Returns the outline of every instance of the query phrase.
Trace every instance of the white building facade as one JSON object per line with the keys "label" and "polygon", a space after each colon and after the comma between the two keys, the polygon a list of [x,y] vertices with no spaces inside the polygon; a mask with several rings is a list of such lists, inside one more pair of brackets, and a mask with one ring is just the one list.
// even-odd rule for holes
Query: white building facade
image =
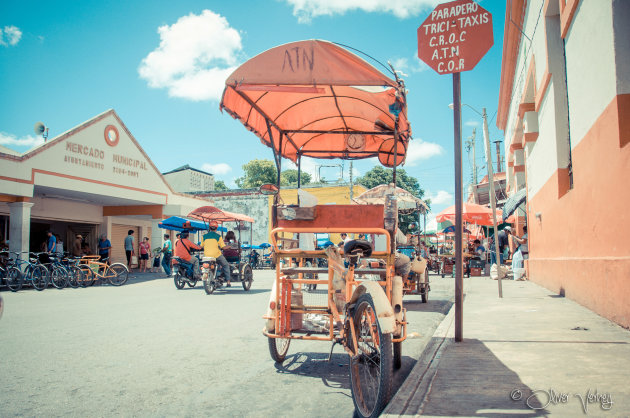
{"label": "white building facade", "polygon": [[99,234],[106,234],[112,245],[112,261],[126,261],[123,242],[128,230],[134,230],[134,243],[138,255],[138,244],[143,237],[149,237],[153,248],[161,246],[164,230],[158,228],[158,223],[164,218],[171,216],[184,216],[197,207],[211,204],[208,200],[175,193],[113,110],[108,110],[23,155],[0,150],[0,216],[3,240],[8,240],[10,251],[38,251],[46,238],[46,231],[50,230],[61,238],[66,250],[70,248],[76,234],[81,234],[95,252]]}
{"label": "white building facade", "polygon": [[625,327],[630,327],[630,208],[630,188],[626,184],[630,169],[630,0],[513,0],[507,3],[500,92],[497,126],[505,132],[508,194],[524,188],[527,192],[527,221],[529,241],[529,259],[526,263],[530,279],[577,302]]}

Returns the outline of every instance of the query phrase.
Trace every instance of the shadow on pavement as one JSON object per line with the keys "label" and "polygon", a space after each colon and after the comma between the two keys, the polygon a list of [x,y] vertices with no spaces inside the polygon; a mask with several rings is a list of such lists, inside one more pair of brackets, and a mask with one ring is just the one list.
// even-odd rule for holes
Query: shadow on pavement
{"label": "shadow on pavement", "polygon": [[[334,353],[329,363],[327,353],[310,353],[298,352],[288,356],[283,363],[274,363],[278,373],[290,374],[321,379],[324,385],[329,388],[350,390],[350,381],[349,356],[345,353]],[[408,356],[402,356],[402,368],[394,371],[392,382],[392,394],[396,393],[405,380],[417,360]]]}
{"label": "shadow on pavement", "polygon": [[333,353],[330,363],[328,360],[328,353],[312,353],[297,352],[297,353],[288,355],[283,363],[274,363],[278,373],[285,374],[290,374],[321,379],[326,387],[337,389],[350,389],[349,364],[349,358],[347,354],[343,353]]}
{"label": "shadow on pavement", "polygon": [[479,339],[465,339],[460,343],[450,343],[442,355],[437,372],[434,378],[424,406],[420,412],[424,415],[443,416],[473,416],[496,417],[500,416],[521,417],[545,416],[550,412],[544,408],[550,403],[547,394],[538,391],[534,393],[530,388],[521,381],[517,374],[500,361]]}
{"label": "shadow on pavement", "polygon": [[450,300],[433,300],[429,299],[426,303],[422,303],[420,299],[414,299],[405,298],[403,301],[403,305],[408,311],[427,312],[437,312],[446,315],[450,309],[454,302]]}

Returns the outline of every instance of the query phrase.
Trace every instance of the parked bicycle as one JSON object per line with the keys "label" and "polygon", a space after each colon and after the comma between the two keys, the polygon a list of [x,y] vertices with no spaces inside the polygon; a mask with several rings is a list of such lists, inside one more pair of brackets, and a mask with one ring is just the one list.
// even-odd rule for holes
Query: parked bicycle
{"label": "parked bicycle", "polygon": [[[7,286],[11,291],[16,292],[20,290],[25,283],[32,285],[36,290],[41,291],[45,289],[48,285],[48,272],[44,266],[40,264],[38,259],[37,254],[29,252],[10,252],[10,254],[15,254],[15,258],[9,258],[7,261],[7,270],[5,279]],[[28,260],[23,260],[20,254],[28,254]]]}
{"label": "parked bicycle", "polygon": [[79,286],[84,287],[91,286],[98,280],[107,281],[114,286],[120,286],[124,284],[128,281],[129,271],[126,265],[120,263],[116,263],[109,265],[109,259],[107,258],[99,262],[100,256],[85,256],[81,258],[78,268],[82,270],[83,274],[82,276],[77,278],[78,284]]}

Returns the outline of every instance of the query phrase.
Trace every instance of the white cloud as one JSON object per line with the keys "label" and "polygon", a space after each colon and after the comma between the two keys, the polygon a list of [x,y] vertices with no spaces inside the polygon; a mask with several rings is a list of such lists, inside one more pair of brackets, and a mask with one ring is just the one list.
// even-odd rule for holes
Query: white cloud
{"label": "white cloud", "polygon": [[170,96],[196,101],[209,100],[219,100],[223,91],[226,79],[237,67],[242,50],[241,37],[238,31],[230,26],[225,18],[209,10],[205,10],[199,15],[191,14],[179,18],[175,24],[159,26],[160,45],[143,59],[138,71],[141,78],[146,79],[151,88],[167,88]]}
{"label": "white cloud", "polygon": [[0,28],[0,45],[5,46],[13,46],[17,44],[20,40],[22,36],[22,32],[18,27],[14,26],[5,26],[4,28]]}
{"label": "white cloud", "polygon": [[[396,58],[391,61],[392,65],[396,71],[401,71],[408,74],[411,73],[417,73],[422,72],[430,68],[422,61],[418,57],[414,55],[410,59],[406,58]],[[403,78],[408,75],[403,74]]]}
{"label": "white cloud", "polygon": [[212,164],[208,163],[204,163],[201,168],[204,171],[206,171],[214,175],[224,175],[232,171],[232,169],[228,164],[224,163]]}
{"label": "white cloud", "polygon": [[22,147],[31,148],[43,144],[44,142],[43,138],[39,136],[33,136],[29,135],[19,138],[17,136],[3,132],[0,132],[0,145],[5,145],[11,147]]}
{"label": "white cloud", "polygon": [[424,141],[421,139],[413,139],[409,144],[407,151],[406,164],[410,166],[414,166],[419,161],[423,160],[428,159],[435,156],[440,155],[444,152],[443,148],[438,144]]}
{"label": "white cloud", "polygon": [[466,122],[465,121],[465,126],[477,127],[479,126],[479,122],[478,121],[470,120]]}
{"label": "white cloud", "polygon": [[448,192],[447,191],[439,190],[435,195],[431,195],[430,197],[432,206],[433,205],[440,205],[442,204],[447,205],[452,204],[454,196]]}
{"label": "white cloud", "polygon": [[423,9],[433,8],[438,2],[437,0],[330,0],[285,0],[289,5],[293,6],[293,15],[297,17],[299,23],[309,23],[314,17],[325,16],[342,15],[348,11],[357,10],[368,12],[389,13],[401,18],[406,18],[417,15]]}

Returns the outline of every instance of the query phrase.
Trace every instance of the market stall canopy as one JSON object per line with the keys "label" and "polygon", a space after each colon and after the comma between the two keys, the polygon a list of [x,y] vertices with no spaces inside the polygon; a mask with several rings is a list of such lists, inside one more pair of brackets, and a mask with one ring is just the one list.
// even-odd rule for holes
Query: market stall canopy
{"label": "market stall canopy", "polygon": [[366,191],[352,200],[358,204],[385,205],[385,195],[394,192],[397,198],[398,208],[399,212],[404,213],[410,213],[418,211],[422,213],[425,213],[429,211],[428,205],[423,200],[416,197],[410,192],[399,187],[393,189],[393,185],[387,185],[383,184]]}
{"label": "market stall canopy", "polygon": [[201,220],[205,222],[216,221],[220,223],[224,222],[243,221],[253,223],[254,219],[244,214],[234,213],[222,210],[212,206],[204,206],[194,210],[188,214],[188,217]]}
{"label": "market stall canopy", "polygon": [[503,207],[503,220],[505,223],[509,216],[513,214],[517,209],[520,205],[526,202],[526,189],[521,189],[507,199]]}
{"label": "market stall canopy", "polygon": [[394,81],[354,54],[334,43],[320,40],[306,40],[286,44],[267,50],[244,63],[227,78],[220,107],[258,136],[263,144],[272,148],[274,152],[295,162],[300,157],[358,159],[379,156],[383,165],[393,166],[394,136],[397,114],[399,138],[396,163],[403,163],[412,132],[407,119],[404,83],[400,80]]}
{"label": "market stall canopy", "polygon": [[[463,203],[462,212],[462,221],[472,223],[479,225],[484,225],[488,226],[493,225],[492,210],[487,207],[472,203]],[[440,212],[436,217],[437,222],[442,222],[447,221],[454,222],[455,218],[455,206],[453,205]],[[501,219],[502,213],[501,209],[497,209],[497,220]]]}
{"label": "market stall canopy", "polygon": [[179,231],[180,232],[184,230],[193,231],[208,230],[208,223],[193,219],[188,219],[181,217],[174,216],[163,220],[162,222],[158,223],[158,227],[163,229]]}

